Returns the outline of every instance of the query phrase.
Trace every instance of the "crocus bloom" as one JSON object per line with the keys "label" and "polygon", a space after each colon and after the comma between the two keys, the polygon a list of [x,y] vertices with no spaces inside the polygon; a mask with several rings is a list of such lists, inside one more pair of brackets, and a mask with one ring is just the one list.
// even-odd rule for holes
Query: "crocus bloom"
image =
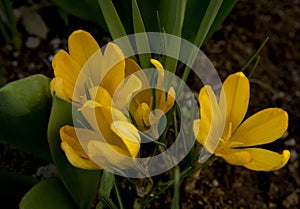
{"label": "crocus bloom", "polygon": [[130,111],[132,115],[134,121],[139,129],[139,130],[143,131],[148,130],[151,125],[152,130],[151,134],[156,138],[159,136],[158,132],[157,127],[159,123],[159,119],[165,114],[173,107],[175,100],[176,93],[173,87],[170,88],[166,94],[165,90],[164,71],[162,64],[158,61],[154,59],[150,59],[151,63],[156,67],[157,71],[157,81],[155,91],[153,92],[147,79],[143,79],[143,85],[142,89],[146,90],[142,91],[134,97],[133,101],[130,105]]}
{"label": "crocus bloom", "polygon": [[[121,106],[126,104],[130,99],[131,95],[141,87],[141,81],[135,76],[131,76],[124,82],[125,78],[134,72],[140,69],[136,63],[131,59],[125,58],[121,50],[117,45],[110,43],[106,46],[104,53],[102,53],[97,43],[90,34],[81,30],[72,33],[68,40],[69,46],[69,53],[61,49],[55,56],[52,63],[54,70],[55,77],[51,83],[51,89],[53,93],[68,101],[72,101],[77,105],[92,129],[84,128],[78,128],[70,126],[65,126],[60,129],[60,134],[62,142],[61,146],[71,164],[77,167],[85,169],[99,169],[101,166],[92,161],[96,159],[98,163],[104,161],[111,165],[117,163],[118,168],[124,166],[121,158],[114,159],[113,152],[109,151],[110,147],[124,155],[133,158],[137,156],[140,147],[139,136],[137,130],[126,117],[122,117],[122,115],[119,111],[112,107],[112,96],[116,102],[115,106]],[[80,144],[77,138],[80,138]],[[84,145],[84,150],[81,145]]]}
{"label": "crocus bloom", "polygon": [[201,144],[211,153],[226,160],[230,164],[243,166],[249,169],[259,171],[270,171],[279,169],[285,165],[289,159],[290,153],[287,149],[281,154],[261,148],[257,148],[254,146],[270,143],[281,137],[288,127],[288,115],[284,110],[277,108],[268,108],[258,112],[242,122],[245,116],[248,107],[250,91],[249,81],[243,73],[239,72],[231,75],[224,81],[218,102],[215,95],[210,86],[204,86],[199,93],[200,113],[200,120],[194,120],[194,131],[197,141]]}

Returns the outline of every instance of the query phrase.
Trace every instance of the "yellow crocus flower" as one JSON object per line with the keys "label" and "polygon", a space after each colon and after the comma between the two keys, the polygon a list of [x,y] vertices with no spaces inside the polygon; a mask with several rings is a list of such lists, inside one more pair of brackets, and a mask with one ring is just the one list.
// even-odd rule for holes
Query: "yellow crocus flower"
{"label": "yellow crocus flower", "polygon": [[[160,118],[165,114],[173,107],[175,100],[176,95],[175,91],[173,87],[170,88],[166,94],[165,90],[164,71],[162,64],[158,60],[152,59],[149,61],[156,67],[157,71],[157,79],[156,88],[154,92],[155,98],[153,96],[153,92],[147,79],[143,79],[143,88],[141,89],[146,89],[134,97],[133,101],[130,105],[130,109],[129,109],[138,128],[142,131],[148,130],[151,125],[152,129],[152,134],[156,139],[158,136],[157,127]],[[152,107],[154,103],[155,107]]]}
{"label": "yellow crocus flower", "polygon": [[242,166],[252,170],[261,171],[270,171],[280,169],[286,164],[290,157],[290,152],[286,150],[281,154],[261,148],[256,148],[255,146],[271,143],[282,136],[287,129],[288,125],[288,114],[283,110],[279,108],[268,108],[258,112],[242,122],[247,111],[248,107],[250,93],[249,80],[242,72],[238,72],[229,76],[224,82],[221,90],[219,103],[212,89],[209,85],[203,87],[200,91],[198,100],[200,105],[200,120],[194,120],[194,131],[197,141],[201,144],[211,153],[226,160],[230,164]]}
{"label": "yellow crocus flower", "polygon": [[[114,106],[122,108],[130,99],[132,94],[142,87],[141,81],[135,76],[131,76],[125,81],[126,77],[140,69],[138,65],[131,59],[125,58],[121,50],[117,45],[110,43],[106,46],[104,53],[102,53],[97,43],[90,34],[82,30],[79,30],[72,33],[68,39],[69,53],[61,49],[55,56],[52,63],[55,77],[51,83],[51,92],[66,100],[73,102],[80,107],[79,109],[93,130],[85,128],[79,128],[71,126],[65,126],[60,129],[60,134],[62,142],[61,146],[71,164],[77,167],[85,169],[102,169],[98,162],[104,162],[108,165],[113,165],[120,168],[127,166],[126,162],[123,162],[122,155],[116,156],[115,151],[131,158],[135,158],[139,151],[140,145],[138,131],[130,122],[126,117],[121,117],[122,113],[113,107],[112,96],[116,102]],[[93,121],[95,117],[92,114],[96,115],[97,121]],[[85,149],[81,146],[84,145]]]}

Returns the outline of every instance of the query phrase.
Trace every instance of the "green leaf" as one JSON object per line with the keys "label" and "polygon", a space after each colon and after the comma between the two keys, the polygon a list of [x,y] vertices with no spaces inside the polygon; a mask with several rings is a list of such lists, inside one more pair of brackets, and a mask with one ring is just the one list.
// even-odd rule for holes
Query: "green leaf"
{"label": "green leaf", "polygon": [[174,169],[174,193],[171,206],[171,209],[179,209],[179,203],[180,195],[179,197],[180,185],[180,169],[177,165]]}
{"label": "green leaf", "polygon": [[253,61],[259,54],[262,50],[268,41],[269,39],[269,38],[268,36],[260,46],[249,59],[241,69],[241,72],[243,72]]}
{"label": "green leaf", "polygon": [[105,20],[106,24],[111,35],[113,39],[116,39],[127,35],[119,16],[117,11],[116,10],[112,1],[110,0],[98,0],[99,5]]}
{"label": "green leaf", "polygon": [[[139,57],[140,63],[142,68],[148,68],[152,66],[150,64],[151,54],[147,53],[148,54],[139,54],[144,51],[149,52],[150,52],[150,50],[149,41],[147,36],[145,33],[145,35],[136,37],[136,41],[137,51],[139,55]],[[136,0],[132,0],[132,7],[133,19],[134,33],[141,33],[146,32],[146,31],[142,17],[137,3]],[[139,39],[137,39],[137,37],[139,37]]]}
{"label": "green leaf", "polygon": [[101,199],[101,201],[97,204],[96,209],[103,209],[106,204],[105,199],[102,197],[106,197],[106,199],[109,199],[110,195],[115,183],[115,178],[114,174],[108,171],[103,170],[102,174],[100,187],[99,190],[99,195]]}
{"label": "green leaf", "polygon": [[25,193],[33,186],[37,183],[37,180],[29,176],[12,172],[0,171],[0,200],[2,207],[0,208],[6,209],[5,206],[10,209],[14,208],[18,208],[19,203]]}
{"label": "green leaf", "polygon": [[[106,24],[111,35],[114,40],[127,35],[121,20],[112,1],[113,0],[98,0],[99,5],[105,20]],[[125,55],[129,54],[132,55],[134,54],[131,43],[130,42],[128,38],[124,38],[121,44],[119,41],[119,46],[122,50]],[[135,57],[132,58],[135,59]]]}
{"label": "green leaf", "polygon": [[[217,15],[222,4],[222,1],[224,0],[213,0],[209,2],[208,7],[205,12],[203,18],[202,17],[200,25],[198,28],[196,36],[193,42],[193,44],[200,48],[204,42],[213,23],[214,22]],[[187,80],[190,70],[190,69],[187,65],[184,70],[184,72],[182,76],[182,80],[185,81]],[[196,60],[197,53],[192,53],[190,54],[188,62],[190,63],[194,63],[195,58]]]}
{"label": "green leaf", "polygon": [[31,190],[28,191],[22,199],[20,203],[20,209],[56,209],[54,208],[61,209],[75,209],[76,207],[75,203],[74,202],[68,193],[61,181],[57,178],[51,178],[43,181],[34,186]]}
{"label": "green leaf", "polygon": [[[183,30],[182,37],[192,42],[193,41],[195,40],[195,36],[207,10],[209,4],[213,4],[217,3],[218,0],[188,0],[187,5],[186,12],[183,26]],[[227,0],[222,2],[222,4],[220,8],[209,29],[209,31],[206,35],[205,39],[206,39],[211,36],[218,26],[223,22],[225,18],[229,13],[232,9],[237,1],[238,0]]]}
{"label": "green leaf", "polygon": [[[162,19],[162,26],[165,30],[165,32],[176,36],[181,37],[182,33],[182,29],[184,20],[185,13],[187,0],[163,0],[165,1],[161,1],[160,10],[159,9],[159,14]],[[166,57],[164,64],[165,69],[169,70],[171,72],[175,73],[175,72],[177,68],[177,61],[179,56],[180,50],[180,43],[167,43],[172,49],[170,50],[174,51],[177,56],[175,59],[170,57]]]}
{"label": "green leaf", "polygon": [[85,209],[89,208],[92,202],[96,196],[98,186],[100,178],[100,171],[90,171],[77,168],[71,165],[67,159],[63,151],[60,146],[61,142],[59,132],[60,128],[65,125],[72,125],[72,104],[56,96],[53,96],[53,102],[48,129],[48,140],[53,160],[59,172],[61,177],[64,184],[75,201],[80,209]]}
{"label": "green leaf", "polygon": [[198,29],[195,39],[193,43],[200,48],[202,45],[209,31],[222,4],[222,1],[224,0],[211,0],[209,4],[207,10],[206,10],[202,20]]}
{"label": "green leaf", "polygon": [[206,38],[206,39],[210,37],[217,28],[224,20],[228,15],[235,5],[237,1],[238,0],[224,0],[222,4],[214,21]]}
{"label": "green leaf", "polygon": [[1,123],[0,128],[0,140],[3,140],[18,148],[36,155],[47,161],[51,161],[51,157],[47,141],[47,127],[50,113],[51,101],[51,96],[49,86],[50,79],[42,75],[33,75],[33,76],[10,83],[0,89],[0,119]]}

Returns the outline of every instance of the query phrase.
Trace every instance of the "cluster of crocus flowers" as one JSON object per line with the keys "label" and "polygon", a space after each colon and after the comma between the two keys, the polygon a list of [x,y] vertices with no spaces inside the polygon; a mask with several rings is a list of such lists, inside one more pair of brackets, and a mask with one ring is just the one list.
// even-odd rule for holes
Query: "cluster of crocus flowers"
{"label": "cluster of crocus flowers", "polygon": [[[71,34],[68,41],[69,45],[69,53],[61,49],[53,59],[53,65],[55,77],[50,84],[52,93],[74,104],[78,112],[85,119],[78,127],[67,125],[60,128],[61,146],[71,164],[82,169],[101,169],[109,167],[115,167],[121,169],[136,166],[135,159],[139,155],[141,140],[140,133],[148,130],[154,140],[160,135],[158,131],[160,119],[174,106],[176,94],[173,86],[165,91],[165,72],[160,62],[153,59],[149,60],[155,68],[155,78],[150,80],[155,81],[155,85],[149,81],[149,78],[134,60],[125,57],[120,48],[112,43],[108,43],[103,53],[91,34],[81,30],[78,30]],[[253,170],[271,171],[283,167],[287,162],[290,156],[290,152],[286,150],[281,154],[268,150],[254,147],[272,142],[281,137],[288,127],[288,114],[280,108],[269,108],[259,112],[242,122],[247,112],[250,92],[249,81],[241,72],[229,76],[223,83],[219,101],[210,86],[204,86],[199,93],[200,113],[200,119],[194,121],[194,131],[197,141],[205,147],[208,152],[224,159],[231,164],[240,165]]]}
{"label": "cluster of crocus flowers", "polygon": [[288,127],[288,116],[286,112],[279,108],[271,108],[265,109],[253,115],[244,121],[243,120],[246,114],[248,107],[250,92],[249,79],[241,72],[230,75],[224,82],[221,90],[219,102],[210,85],[205,86],[201,89],[199,94],[200,112],[200,120],[194,121],[194,131],[198,142],[204,146],[209,152],[224,159],[229,163],[235,165],[243,166],[249,169],[259,171],[270,171],[279,169],[285,165],[289,159],[290,153],[287,149],[281,154],[261,148],[254,147],[256,146],[271,143],[282,136]]}
{"label": "cluster of crocus flowers", "polygon": [[[133,59],[125,58],[120,48],[116,45],[112,43],[108,43],[103,53],[94,39],[90,34],[81,30],[72,33],[68,39],[69,53],[61,49],[55,56],[52,63],[54,71],[55,77],[51,82],[51,91],[58,96],[78,106],[78,110],[86,120],[83,123],[88,123],[85,127],[63,126],[60,130],[61,146],[71,164],[77,167],[85,169],[100,169],[106,166],[111,166],[119,168],[125,168],[132,165],[133,161],[125,159],[135,158],[138,155],[140,147],[140,136],[137,129],[144,131],[148,129],[152,126],[156,128],[159,120],[163,115],[160,113],[165,113],[170,110],[174,103],[175,92],[173,88],[169,89],[170,96],[167,97],[163,87],[164,83],[164,70],[161,64],[157,60],[151,59],[151,63],[156,67],[157,73],[157,87],[162,90],[155,92],[155,100],[153,103],[153,92],[151,88],[147,77]],[[161,111],[155,112],[151,112],[155,103],[155,109],[161,109]],[[135,95],[140,90],[142,91]],[[128,105],[131,100],[133,101]]]}

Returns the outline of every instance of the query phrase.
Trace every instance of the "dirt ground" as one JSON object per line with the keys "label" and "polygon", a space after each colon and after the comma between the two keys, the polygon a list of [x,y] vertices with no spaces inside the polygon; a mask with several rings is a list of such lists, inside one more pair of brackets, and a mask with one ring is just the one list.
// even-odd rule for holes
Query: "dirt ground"
{"label": "dirt ground", "polygon": [[[300,0],[278,0],[271,1],[263,0],[239,0],[234,9],[214,35],[205,44],[202,49],[211,60],[223,79],[231,73],[239,71],[264,40],[269,37],[268,41],[260,56],[260,61],[251,79],[251,95],[248,116],[266,107],[281,107],[289,113],[289,127],[287,132],[283,137],[267,147],[280,152],[284,149],[291,150],[291,159],[285,167],[277,171],[271,172],[254,172],[241,167],[232,166],[220,159],[212,165],[185,180],[181,188],[181,208],[189,209],[200,208],[210,209],[217,208],[262,209],[266,208],[273,209],[295,209],[300,207],[300,171],[299,167],[300,139],[300,129],[299,125],[300,111],[299,107],[300,101],[300,72],[299,68],[300,56]],[[85,29],[100,41],[103,36],[102,32],[92,24],[80,21],[74,17],[70,17],[67,29],[63,22],[58,16],[56,7],[48,7],[38,10],[49,30],[45,39],[39,38],[40,43],[36,47],[32,47],[28,40],[32,35],[28,34],[21,21],[17,24],[22,34],[22,39],[25,43],[21,51],[17,51],[11,46],[4,46],[1,41],[0,58],[0,71],[4,76],[0,81],[0,85],[18,79],[37,73],[42,73],[50,77],[53,76],[50,60],[58,48],[66,48],[66,39],[71,32],[76,29]],[[30,175],[36,174],[37,168],[45,163],[31,155],[20,151],[0,141],[0,169],[20,172]],[[170,208],[171,193],[167,192],[164,196],[153,202],[150,208]],[[253,64],[245,71],[248,73]]]}

